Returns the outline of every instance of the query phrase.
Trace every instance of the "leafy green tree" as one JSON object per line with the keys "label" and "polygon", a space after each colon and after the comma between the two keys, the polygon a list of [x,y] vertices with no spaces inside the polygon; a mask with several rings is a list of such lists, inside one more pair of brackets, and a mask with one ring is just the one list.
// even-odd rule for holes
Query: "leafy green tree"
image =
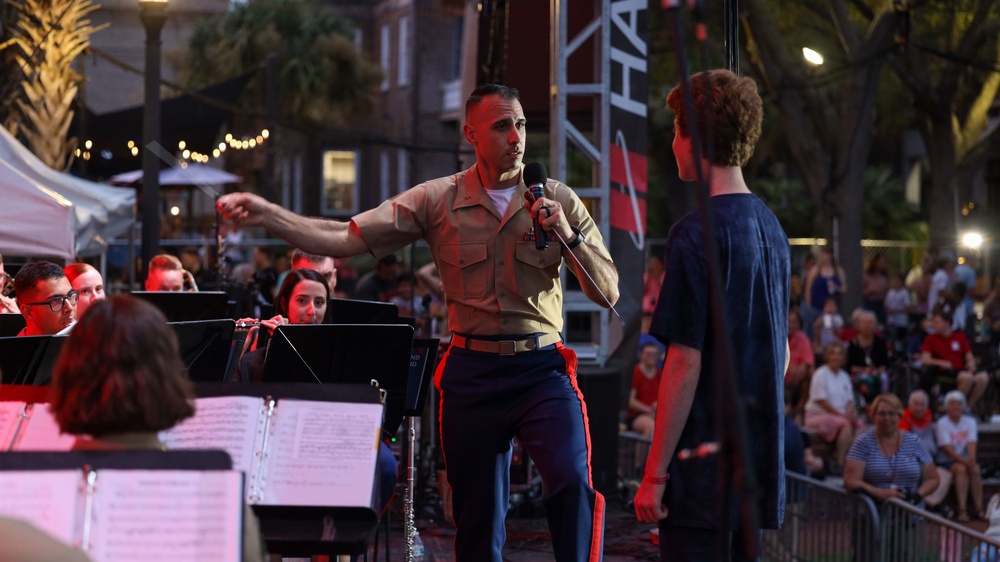
{"label": "leafy green tree", "polygon": [[[788,150],[797,167],[817,212],[818,228],[829,240],[837,230],[839,259],[848,278],[860,278],[862,269],[861,239],[864,198],[864,173],[875,137],[875,95],[887,54],[893,47],[897,20],[890,4],[880,4],[867,25],[860,22],[855,13],[854,2],[831,0],[816,2],[809,0],[747,0],[742,18],[749,66],[761,81],[768,99],[780,119]],[[804,60],[800,49],[809,46],[823,53],[827,60],[821,68],[811,68]],[[849,284],[847,308],[861,300],[858,284]]]}
{"label": "leafy green tree", "polygon": [[[956,244],[955,197],[985,165],[988,142],[988,111],[997,99],[1000,83],[1000,0],[910,0],[901,6],[901,47],[891,59],[892,69],[912,93],[915,114],[914,121],[926,145],[930,176],[929,227],[932,246],[949,247]],[[967,194],[962,194],[962,200],[967,200]]]}
{"label": "leafy green tree", "polygon": [[[352,28],[347,21],[323,9],[320,3],[309,0],[249,0],[235,4],[225,15],[200,22],[190,38],[187,52],[182,56],[181,69],[182,80],[188,87],[199,88],[261,67],[271,52],[277,56],[278,75],[276,79],[277,103],[281,117],[302,123],[341,124],[372,110],[375,89],[381,78],[380,70],[365,59],[354,46]],[[251,83],[245,103],[251,108],[263,112],[266,75],[260,71]]]}

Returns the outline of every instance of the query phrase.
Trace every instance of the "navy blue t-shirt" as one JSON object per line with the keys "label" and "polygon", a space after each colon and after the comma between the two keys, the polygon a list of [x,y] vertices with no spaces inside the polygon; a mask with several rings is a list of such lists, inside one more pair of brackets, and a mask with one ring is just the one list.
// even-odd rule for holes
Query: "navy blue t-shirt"
{"label": "navy blue t-shirt", "polygon": [[[715,235],[720,261],[725,315],[734,355],[733,361],[747,420],[746,434],[756,473],[761,528],[778,528],[782,522],[785,502],[783,380],[786,349],[790,272],[790,253],[787,238],[775,216],[754,194],[731,194],[711,197]],[[673,342],[701,350],[701,372],[692,407],[676,450],[692,449],[705,442],[717,442],[720,436],[716,433],[716,399],[717,359],[712,339],[706,263],[699,212],[691,212],[673,226],[668,236],[665,258],[665,276],[649,332],[668,345]],[[666,522],[669,526],[719,528],[719,495],[715,455],[681,461],[674,453],[669,468],[670,479],[663,499],[670,512]],[[730,505],[731,525],[738,525],[738,501]]]}

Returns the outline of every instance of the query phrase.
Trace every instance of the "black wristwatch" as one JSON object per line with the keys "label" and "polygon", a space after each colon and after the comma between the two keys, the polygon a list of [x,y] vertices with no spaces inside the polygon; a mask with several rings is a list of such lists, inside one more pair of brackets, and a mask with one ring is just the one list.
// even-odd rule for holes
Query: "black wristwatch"
{"label": "black wristwatch", "polygon": [[585,236],[579,228],[575,226],[571,226],[571,229],[576,235],[572,240],[567,243],[567,248],[570,250],[574,250],[578,246],[585,240]]}

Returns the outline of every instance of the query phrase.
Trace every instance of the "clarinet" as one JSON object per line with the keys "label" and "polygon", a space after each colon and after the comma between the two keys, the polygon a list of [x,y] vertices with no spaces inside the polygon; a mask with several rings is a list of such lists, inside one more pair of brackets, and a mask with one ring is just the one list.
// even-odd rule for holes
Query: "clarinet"
{"label": "clarinet", "polygon": [[415,422],[411,416],[408,420],[407,438],[408,442],[407,469],[407,485],[404,503],[404,518],[405,558],[405,562],[413,562],[416,532],[414,510],[414,486],[416,481],[415,448]]}

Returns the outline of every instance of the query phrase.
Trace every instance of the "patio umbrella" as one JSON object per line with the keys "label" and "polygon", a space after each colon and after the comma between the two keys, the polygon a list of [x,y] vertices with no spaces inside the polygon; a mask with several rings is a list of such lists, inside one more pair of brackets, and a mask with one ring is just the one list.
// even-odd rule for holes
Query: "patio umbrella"
{"label": "patio umbrella", "polygon": [[[187,163],[182,167],[171,167],[160,170],[160,186],[177,185],[217,185],[240,182],[241,177],[209,166],[195,163]],[[143,170],[134,170],[112,176],[111,181],[115,183],[132,184],[142,181]]]}

